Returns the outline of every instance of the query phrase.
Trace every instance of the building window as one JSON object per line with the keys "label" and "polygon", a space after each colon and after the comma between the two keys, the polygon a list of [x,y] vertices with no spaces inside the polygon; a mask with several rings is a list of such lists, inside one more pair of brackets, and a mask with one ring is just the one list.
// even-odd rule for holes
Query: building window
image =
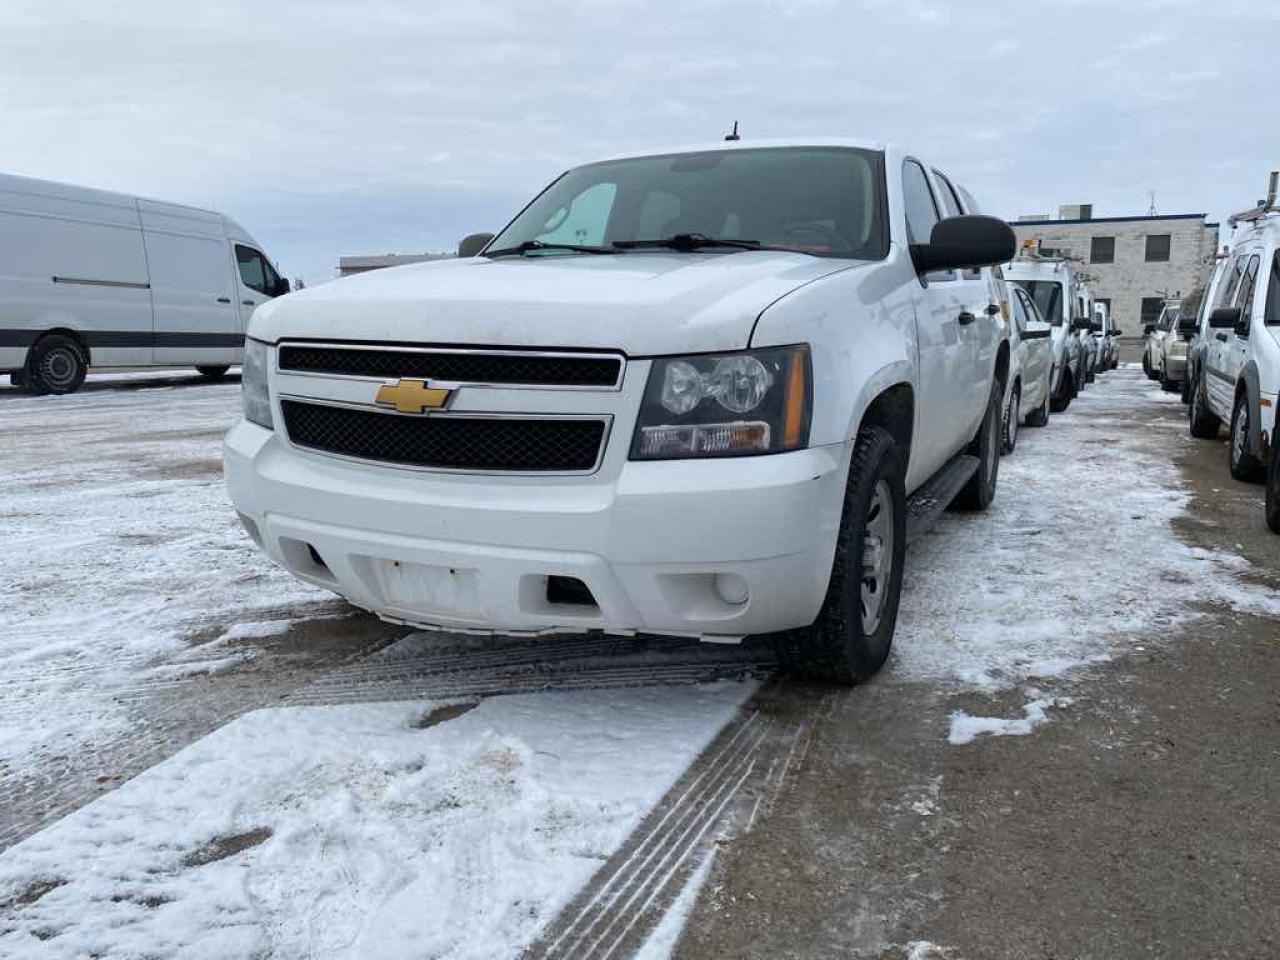
{"label": "building window", "polygon": [[1091,237],[1090,262],[1095,263],[1113,263],[1115,251],[1115,237]]}
{"label": "building window", "polygon": [[1165,301],[1164,297],[1144,297],[1141,301],[1141,324],[1144,328],[1149,325],[1154,325],[1157,321],[1163,308]]}
{"label": "building window", "polygon": [[1167,262],[1170,258],[1171,235],[1147,235],[1146,240],[1145,261],[1150,262]]}

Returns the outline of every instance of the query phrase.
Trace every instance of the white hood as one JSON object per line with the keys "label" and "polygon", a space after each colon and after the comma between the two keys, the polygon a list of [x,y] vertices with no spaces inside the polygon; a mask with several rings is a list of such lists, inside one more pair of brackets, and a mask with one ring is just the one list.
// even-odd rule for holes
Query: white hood
{"label": "white hood", "polygon": [[494,346],[523,346],[618,349],[632,356],[733,350],[746,347],[757,317],[773,302],[812,280],[858,266],[861,262],[773,251],[689,254],[645,251],[624,254],[482,258],[433,262],[375,271],[299,291],[263,305],[253,314],[249,336],[269,342],[292,338]]}

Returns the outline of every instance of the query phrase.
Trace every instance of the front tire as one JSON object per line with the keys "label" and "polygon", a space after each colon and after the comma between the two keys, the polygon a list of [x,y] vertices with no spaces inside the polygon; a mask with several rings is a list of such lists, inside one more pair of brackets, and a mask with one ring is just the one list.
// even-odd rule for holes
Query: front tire
{"label": "front tire", "polygon": [[1020,384],[1015,383],[1010,393],[1008,402],[1004,406],[1001,439],[1001,454],[1010,454],[1015,450],[1017,438],[1020,404]]}
{"label": "front tire", "polygon": [[1198,439],[1216,439],[1221,422],[1219,418],[1209,410],[1206,400],[1203,378],[1198,376],[1192,389],[1191,404],[1189,412],[1189,423],[1191,436]]}
{"label": "front tire", "polygon": [[1230,434],[1229,455],[1230,472],[1234,479],[1244,482],[1257,482],[1262,479],[1263,464],[1250,448],[1251,425],[1247,392],[1242,392],[1237,398],[1232,417]]}
{"label": "front tire", "polygon": [[1069,368],[1063,371],[1058,390],[1051,400],[1050,408],[1053,413],[1061,413],[1068,409],[1075,394],[1073,378]]}
{"label": "front tire", "polygon": [[1025,419],[1025,425],[1032,427],[1043,427],[1047,425],[1049,420],[1051,399],[1047,387],[1046,388],[1045,395],[1041,405],[1038,409],[1029,413]]}
{"label": "front tire", "polygon": [[889,656],[898,611],[905,551],[906,519],[905,460],[892,435],[880,427],[871,427],[859,432],[852,455],[834,560],[825,600],[815,622],[806,628],[786,632],[775,639],[775,649],[784,668],[795,677],[849,686],[872,678]]}
{"label": "front tire", "polygon": [[62,395],[76,391],[83,383],[88,371],[88,359],[82,346],[76,339],[60,334],[50,334],[40,339],[30,350],[25,371],[25,379],[31,390],[38,394]]}
{"label": "front tire", "polygon": [[1276,430],[1272,440],[1270,460],[1266,484],[1265,507],[1265,517],[1268,526],[1273,533],[1280,534],[1280,430]]}
{"label": "front tire", "polygon": [[977,433],[966,451],[980,460],[978,468],[953,501],[953,506],[963,510],[980,511],[987,509],[994,498],[997,483],[1000,458],[1001,395],[1003,391],[998,380],[993,386],[984,417]]}
{"label": "front tire", "polygon": [[1148,379],[1153,380],[1157,379],[1156,375],[1151,363],[1148,353],[1144,352],[1142,363],[1144,373]]}

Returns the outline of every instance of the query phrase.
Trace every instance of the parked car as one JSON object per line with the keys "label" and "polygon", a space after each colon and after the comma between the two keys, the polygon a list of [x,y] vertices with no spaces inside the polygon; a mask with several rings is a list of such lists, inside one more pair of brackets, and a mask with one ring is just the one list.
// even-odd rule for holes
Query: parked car
{"label": "parked car", "polygon": [[1011,366],[1003,417],[1003,453],[1014,452],[1020,421],[1034,427],[1045,426],[1049,421],[1053,364],[1052,327],[1041,317],[1035,304],[1023,288],[1016,284],[1008,284],[1008,302],[1013,321],[1010,333]]}
{"label": "parked car", "polygon": [[1193,437],[1215,438],[1222,422],[1230,423],[1229,464],[1232,477],[1245,481],[1263,481],[1275,441],[1277,394],[1280,390],[1280,209],[1276,205],[1277,174],[1272,174],[1267,201],[1229,219],[1234,229],[1230,257],[1223,268],[1201,336],[1204,343],[1192,396],[1190,424]]}
{"label": "parked car", "polygon": [[245,329],[254,308],[289,289],[254,239],[230,218],[216,212],[64,184],[0,174],[0,371],[8,370],[14,383],[45,394],[66,394],[78,389],[90,367],[191,365],[208,377],[219,377],[242,359]]}
{"label": "parked car", "polygon": [[1116,328],[1105,303],[1096,300],[1093,305],[1094,315],[1093,334],[1099,345],[1099,371],[1115,370],[1118,365],[1118,338],[1120,334]]}
{"label": "parked car", "polygon": [[1165,302],[1155,322],[1144,326],[1145,343],[1142,363],[1144,372],[1149,379],[1159,381],[1162,375],[1163,351],[1163,341],[1175,327],[1179,313],[1180,300],[1172,299]]}
{"label": "parked car", "polygon": [[1195,314],[1179,315],[1178,328],[1188,339],[1186,370],[1182,383],[1181,399],[1184,404],[1190,404],[1194,385],[1197,379],[1208,333],[1207,322],[1220,283],[1225,274],[1230,259],[1225,252],[1216,257],[1201,286],[1201,294]]}
{"label": "parked car", "polygon": [[1095,326],[1094,301],[1088,285],[1082,281],[1076,287],[1072,326],[1077,332],[1085,358],[1085,384],[1094,382],[1099,371],[1101,354],[1100,345],[1095,335]]}
{"label": "parked car", "polygon": [[1066,319],[1066,304],[1071,302],[1076,283],[1069,263],[1061,259],[1040,257],[1023,248],[1016,259],[1002,268],[1006,280],[1019,286],[1028,293],[1042,318],[1050,324],[1053,361],[1051,376],[1051,410],[1056,413],[1066,410],[1083,385],[1086,368],[1086,357],[1076,330],[1071,329]]}
{"label": "parked car", "polygon": [[556,179],[497,234],[466,237],[457,259],[383,270],[313,287],[259,309],[251,323],[243,380],[245,418],[226,436],[225,465],[230,496],[255,542],[293,574],[399,623],[489,632],[638,631],[732,642],[753,634],[770,635],[787,667],[800,675],[844,684],[866,679],[884,663],[894,633],[907,535],[948,503],[983,510],[995,495],[1009,347],[993,266],[1013,256],[1015,237],[1003,220],[980,216],[951,180],[894,146],[828,140],[717,144],[706,149],[632,156],[573,168]]}
{"label": "parked car", "polygon": [[1187,371],[1187,363],[1192,341],[1195,335],[1200,306],[1203,301],[1203,288],[1196,286],[1189,295],[1181,300],[1173,327],[1160,341],[1159,381],[1164,391],[1182,393]]}

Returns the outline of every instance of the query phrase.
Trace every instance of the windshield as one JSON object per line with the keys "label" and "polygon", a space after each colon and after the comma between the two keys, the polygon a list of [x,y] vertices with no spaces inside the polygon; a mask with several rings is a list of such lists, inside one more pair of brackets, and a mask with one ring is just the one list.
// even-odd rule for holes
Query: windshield
{"label": "windshield", "polygon": [[[730,150],[627,159],[587,165],[567,172],[544,191],[488,246],[491,251],[509,249],[528,242],[607,247],[615,243],[664,240],[681,234],[786,247],[820,256],[879,260],[887,254],[882,154],[853,148],[814,148],[734,149]],[[573,250],[536,250],[538,256],[573,255]],[[702,248],[725,254],[730,248]]]}
{"label": "windshield", "polygon": [[1156,326],[1159,331],[1166,332],[1171,331],[1175,325],[1179,315],[1179,306],[1166,306],[1162,314],[1158,320]]}
{"label": "windshield", "polygon": [[1062,285],[1056,281],[1030,280],[1015,279],[1011,281],[1016,283],[1028,292],[1044,320],[1051,323],[1058,323],[1062,317]]}

